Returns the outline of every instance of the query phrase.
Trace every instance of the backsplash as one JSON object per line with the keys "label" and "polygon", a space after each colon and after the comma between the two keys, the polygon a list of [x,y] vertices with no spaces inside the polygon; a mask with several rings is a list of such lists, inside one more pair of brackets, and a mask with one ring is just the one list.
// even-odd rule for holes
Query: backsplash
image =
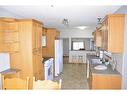
{"label": "backsplash", "polygon": [[112,53],[104,51],[104,57],[109,59],[111,62],[111,59],[115,59],[117,63],[116,68],[117,71],[121,73],[119,74],[122,74],[122,67],[123,59],[122,61],[123,57],[122,53]]}
{"label": "backsplash", "polygon": [[122,75],[122,67],[123,59],[122,61],[123,57],[122,53],[120,54],[112,54],[112,58],[115,58],[117,62],[117,66],[116,67],[117,71],[121,73]]}

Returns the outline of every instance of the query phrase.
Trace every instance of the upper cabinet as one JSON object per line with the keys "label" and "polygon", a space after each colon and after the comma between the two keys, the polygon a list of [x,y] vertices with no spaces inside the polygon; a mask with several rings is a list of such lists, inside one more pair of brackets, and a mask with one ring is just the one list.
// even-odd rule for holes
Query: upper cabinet
{"label": "upper cabinet", "polygon": [[14,52],[18,52],[19,50],[19,36],[18,27],[18,23],[17,22],[12,20],[13,21],[8,20],[10,21],[5,20],[2,18],[0,18],[0,52],[10,52],[10,53]]}
{"label": "upper cabinet", "polygon": [[[43,54],[42,52],[43,57],[54,57],[55,43],[55,39],[59,39],[60,37],[60,32],[56,30],[58,29],[52,28],[44,28],[43,30],[42,37],[45,35],[46,37],[46,46],[43,46],[42,49]],[[44,38],[42,38],[42,39],[43,39]]]}
{"label": "upper cabinet", "polygon": [[23,78],[28,77],[30,78],[30,83],[29,88],[32,89],[33,80],[32,82],[33,77],[34,75],[37,80],[40,80],[44,78],[44,71],[43,73],[44,64],[42,64],[42,47],[41,43],[42,39],[42,31],[43,23],[39,21],[32,19],[19,19],[15,20],[6,18],[7,19],[0,18],[0,52],[5,52],[10,53],[10,68],[20,69],[21,70],[19,76],[19,77]]}
{"label": "upper cabinet", "polygon": [[115,14],[111,15],[107,15],[104,19],[102,23],[102,26],[97,30],[101,31],[102,35],[101,33],[102,37],[101,40],[102,46],[101,44],[102,49],[113,53],[119,53],[123,52],[124,42],[123,43],[124,39],[124,15],[122,14]]}
{"label": "upper cabinet", "polygon": [[98,30],[97,30],[93,33],[95,44],[96,47],[101,47],[102,45],[102,40],[101,42],[102,38],[102,32]]}

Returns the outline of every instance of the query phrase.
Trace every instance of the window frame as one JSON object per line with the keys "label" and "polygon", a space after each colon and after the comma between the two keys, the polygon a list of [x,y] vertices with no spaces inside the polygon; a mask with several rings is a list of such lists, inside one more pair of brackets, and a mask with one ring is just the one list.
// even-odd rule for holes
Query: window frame
{"label": "window frame", "polygon": [[[83,41],[72,41],[72,50],[81,50],[81,49],[85,50],[85,42]],[[83,48],[78,47],[78,49],[74,49],[74,43],[79,43],[82,42],[83,44]]]}

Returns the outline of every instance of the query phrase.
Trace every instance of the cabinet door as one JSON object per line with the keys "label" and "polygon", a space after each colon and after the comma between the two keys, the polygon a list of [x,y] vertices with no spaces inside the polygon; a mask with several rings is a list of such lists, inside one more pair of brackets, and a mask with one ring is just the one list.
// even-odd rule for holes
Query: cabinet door
{"label": "cabinet door", "polygon": [[38,23],[34,22],[33,25],[34,26],[33,31],[33,46],[34,48],[38,48],[41,47],[41,43],[42,39],[41,40],[42,36],[42,25]]}
{"label": "cabinet door", "polygon": [[50,32],[48,28],[46,35],[47,39],[46,51],[46,55],[47,57],[51,55],[50,51],[52,51],[49,49],[53,48],[51,46],[52,43],[51,42],[52,39],[51,38],[51,32],[50,34],[51,30]]}
{"label": "cabinet door", "polygon": [[43,77],[44,73],[44,64],[42,62],[42,47],[39,48],[38,59],[38,65],[39,71],[38,69],[39,73],[39,78],[40,80],[44,79],[44,75]]}
{"label": "cabinet door", "polygon": [[38,40],[38,48],[42,47],[42,27],[39,23],[38,25],[38,38],[37,36]]}
{"label": "cabinet door", "polygon": [[49,47],[50,52],[50,56],[53,57],[54,57],[54,53],[55,47],[54,49],[55,45],[55,32],[56,31],[52,30],[50,36],[50,49]]}
{"label": "cabinet door", "polygon": [[37,53],[36,49],[33,49],[33,74],[35,77],[36,79],[38,70],[37,64],[37,60],[38,62],[37,57]]}
{"label": "cabinet door", "polygon": [[102,47],[103,49],[110,52],[115,53],[119,53],[123,52],[123,48],[124,34],[124,15],[118,15],[120,14],[116,15],[117,14],[113,15],[108,15],[106,19],[104,20],[103,25],[105,28],[102,33],[103,33],[102,36],[103,34],[102,44],[103,42]]}
{"label": "cabinet door", "polygon": [[95,35],[95,41],[96,47],[101,47],[102,45],[102,32],[98,30],[97,30],[94,35]]}
{"label": "cabinet door", "polygon": [[36,41],[37,43],[36,35],[37,37],[37,25],[34,21],[33,23],[33,27],[32,34],[32,47],[34,50],[37,46]]}
{"label": "cabinet door", "polygon": [[109,29],[108,30],[108,34],[109,32],[108,37],[108,49],[107,50],[114,53],[122,53],[123,52],[124,40],[124,25],[125,27],[124,22],[124,16],[122,15],[118,15],[120,16],[117,16],[113,17],[115,16],[110,16],[108,22],[109,20],[108,25]]}
{"label": "cabinet door", "polygon": [[116,75],[112,76],[113,75],[99,75],[93,74],[92,77],[92,89],[108,89],[106,90],[111,89],[120,89],[121,87],[121,76],[119,75],[114,76]]}
{"label": "cabinet door", "polygon": [[19,33],[17,29],[18,29],[18,23],[14,22],[16,23],[13,22],[13,23],[8,22],[10,23],[5,22],[7,23],[1,23],[3,24],[0,30],[0,48],[1,46],[0,51],[7,52],[12,52],[19,51]]}
{"label": "cabinet door", "polygon": [[103,26],[102,34],[102,43],[101,41],[102,45],[101,45],[103,50],[107,50],[108,46],[108,19],[105,19],[103,23],[103,24],[102,28]]}
{"label": "cabinet door", "polygon": [[42,63],[42,48],[40,47],[37,52],[36,57],[36,64],[37,70],[36,71],[38,75],[37,76],[39,80],[42,79],[43,79],[42,72],[43,72],[42,68],[43,70]]}

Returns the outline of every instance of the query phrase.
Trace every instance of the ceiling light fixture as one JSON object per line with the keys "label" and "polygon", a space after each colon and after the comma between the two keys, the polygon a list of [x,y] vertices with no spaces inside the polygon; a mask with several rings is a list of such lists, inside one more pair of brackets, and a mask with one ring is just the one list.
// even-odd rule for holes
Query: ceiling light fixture
{"label": "ceiling light fixture", "polygon": [[102,25],[101,20],[101,18],[99,16],[97,19],[98,21],[96,27],[97,28],[98,28]]}
{"label": "ceiling light fixture", "polygon": [[87,26],[77,26],[79,27],[75,27],[81,30],[83,30],[89,27]]}
{"label": "ceiling light fixture", "polygon": [[54,5],[51,5],[51,7],[54,7]]}
{"label": "ceiling light fixture", "polygon": [[66,26],[70,25],[69,24],[69,20],[65,18],[62,20],[62,24]]}

